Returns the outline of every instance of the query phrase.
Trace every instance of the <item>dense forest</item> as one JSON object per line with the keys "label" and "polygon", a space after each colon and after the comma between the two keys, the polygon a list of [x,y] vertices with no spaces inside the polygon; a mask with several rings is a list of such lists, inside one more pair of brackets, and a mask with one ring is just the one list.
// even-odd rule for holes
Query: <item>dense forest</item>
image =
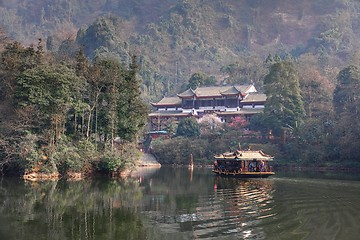
{"label": "dense forest", "polygon": [[[97,0],[89,2],[82,0],[35,0],[30,3],[23,0],[0,1],[1,51],[1,135],[1,154],[3,162],[22,159],[28,164],[28,159],[50,158],[52,168],[63,169],[85,169],[87,164],[72,163],[71,157],[61,163],[55,159],[66,159],[51,153],[69,153],[69,146],[77,158],[92,149],[96,152],[100,149],[107,149],[108,155],[89,154],[107,162],[106,168],[99,163],[97,168],[119,169],[121,160],[112,163],[115,137],[120,137],[120,150],[129,149],[123,144],[133,142],[144,121],[146,111],[141,99],[146,102],[155,101],[164,96],[174,95],[192,84],[192,78],[199,76],[215,84],[243,84],[254,83],[256,88],[267,93],[268,101],[264,112],[248,123],[236,118],[230,125],[214,129],[214,119],[201,123],[188,123],[193,130],[189,137],[173,126],[174,139],[155,144],[158,158],[187,159],[191,151],[197,159],[209,159],[215,151],[221,151],[230,145],[234,147],[240,142],[257,144],[275,154],[286,163],[309,165],[342,165],[359,167],[358,136],[360,129],[357,115],[360,54],[359,50],[360,25],[359,11],[360,2],[344,0],[244,0],[240,1],[200,0],[135,0]],[[264,136],[273,135],[276,140],[270,144],[255,138],[241,141],[235,137],[245,128]],[[27,165],[26,170],[37,168],[41,161]],[[135,94],[135,102],[127,103],[125,99]],[[24,146],[24,151],[13,154],[20,145]],[[55,85],[48,85],[45,79],[53,79]],[[129,111],[129,104],[136,106],[137,111]],[[165,151],[170,148],[179,150],[171,153]],[[52,152],[53,146],[59,149]],[[118,89],[130,89],[125,92]]]}
{"label": "dense forest", "polygon": [[360,34],[358,13],[360,6],[359,1],[335,0],[307,0],[303,1],[285,0],[231,0],[227,1],[213,0],[209,1],[193,0],[168,0],[160,2],[156,0],[98,0],[89,2],[82,0],[59,0],[55,1],[37,0],[31,2],[20,0],[0,1],[0,24],[10,38],[26,45],[36,44],[38,38],[43,39],[48,50],[57,52],[64,57],[74,55],[78,47],[82,47],[86,55],[91,59],[97,56],[116,56],[126,64],[130,63],[129,53],[134,53],[140,57],[140,73],[143,96],[151,100],[156,100],[165,95],[175,94],[184,87],[192,74],[201,72],[227,83],[243,83],[253,82],[261,86],[267,69],[263,64],[265,58],[270,54],[283,56],[289,54],[308,63],[312,68],[309,74],[303,78],[319,78],[334,83],[338,71],[352,62],[359,60],[359,44],[357,40]]}
{"label": "dense forest", "polygon": [[0,97],[1,101],[0,108],[1,112],[0,121],[0,171],[28,174],[35,174],[34,178],[47,176],[70,175],[74,173],[91,173],[96,172],[115,173],[133,167],[140,153],[136,145],[139,130],[145,125],[147,109],[140,97],[140,84],[137,78],[137,62],[136,57],[132,56],[131,64],[127,66],[121,65],[118,59],[104,58],[99,58],[90,63],[80,49],[74,59],[66,61],[58,61],[54,55],[43,51],[42,43],[40,40],[37,47],[25,47],[16,42],[6,44],[0,55]]}

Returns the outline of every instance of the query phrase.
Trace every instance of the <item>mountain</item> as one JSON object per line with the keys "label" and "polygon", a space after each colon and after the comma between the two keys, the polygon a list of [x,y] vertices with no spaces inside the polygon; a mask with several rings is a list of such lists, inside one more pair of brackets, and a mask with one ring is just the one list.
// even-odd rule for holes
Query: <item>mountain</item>
{"label": "mountain", "polygon": [[98,55],[106,55],[119,58],[125,63],[129,61],[129,54],[134,53],[139,56],[145,95],[158,97],[162,95],[175,93],[185,85],[192,74],[196,72],[202,72],[220,79],[226,76],[230,78],[226,81],[260,82],[264,74],[263,62],[269,54],[290,55],[296,58],[309,53],[316,56],[319,65],[339,67],[351,61],[359,46],[358,40],[360,33],[359,2],[343,0],[207,0],[97,0],[90,1],[82,0],[34,0],[30,2],[25,0],[2,0],[0,4],[0,23],[10,38],[26,44],[37,42],[38,38],[47,39],[47,48],[53,51],[59,48],[64,55],[73,46],[83,47],[87,55],[92,58]]}

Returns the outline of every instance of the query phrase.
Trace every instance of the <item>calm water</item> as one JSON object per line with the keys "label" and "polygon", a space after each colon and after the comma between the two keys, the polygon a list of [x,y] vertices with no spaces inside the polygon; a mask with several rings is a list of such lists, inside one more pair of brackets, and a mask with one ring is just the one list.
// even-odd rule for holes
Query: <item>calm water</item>
{"label": "calm water", "polygon": [[133,178],[124,180],[98,179],[75,182],[67,182],[27,183],[19,179],[0,178],[0,239],[139,239],[290,239],[360,239],[360,175],[310,174],[279,173],[275,176],[268,179],[252,179],[246,180],[216,177],[212,175],[210,169],[195,169],[191,172],[187,169],[163,168],[140,173]]}

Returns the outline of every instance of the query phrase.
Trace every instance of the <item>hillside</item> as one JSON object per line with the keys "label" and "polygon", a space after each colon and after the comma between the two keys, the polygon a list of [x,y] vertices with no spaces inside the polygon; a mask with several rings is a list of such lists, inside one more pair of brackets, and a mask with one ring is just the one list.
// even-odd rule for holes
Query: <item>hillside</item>
{"label": "hillside", "polygon": [[306,0],[302,1],[288,0],[229,0],[225,1],[215,0],[204,1],[200,0],[168,0],[164,1],[154,0],[97,0],[89,2],[84,0],[65,1],[35,0],[30,2],[23,0],[0,1],[1,24],[10,38],[17,40],[25,44],[36,43],[38,38],[47,39],[48,49],[55,51],[59,46],[62,54],[70,49],[70,45],[82,46],[87,54],[91,58],[97,55],[108,55],[121,58],[125,62],[129,62],[129,53],[135,53],[140,56],[141,74],[144,85],[143,91],[145,96],[152,98],[174,93],[183,87],[194,72],[202,72],[220,79],[225,75],[233,78],[227,81],[259,82],[262,80],[264,68],[263,63],[268,54],[291,54],[297,58],[306,53],[314,54],[318,59],[318,64],[340,67],[350,61],[359,45],[357,39],[360,33],[358,11],[360,4],[356,1],[334,0]]}

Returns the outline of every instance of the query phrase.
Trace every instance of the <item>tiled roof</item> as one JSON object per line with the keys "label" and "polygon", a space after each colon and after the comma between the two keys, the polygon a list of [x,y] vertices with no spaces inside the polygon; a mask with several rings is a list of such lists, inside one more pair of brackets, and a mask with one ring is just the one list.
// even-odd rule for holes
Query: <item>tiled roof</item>
{"label": "tiled roof", "polygon": [[195,93],[191,88],[187,90],[186,91],[180,94],[177,95],[180,97],[191,97],[195,95]]}
{"label": "tiled roof", "polygon": [[235,86],[219,86],[203,87],[199,87],[195,90],[189,89],[184,92],[180,94],[177,95],[180,97],[191,97],[195,95],[198,97],[222,97],[222,94],[231,94],[236,93],[236,94],[240,92],[244,94],[249,90],[252,85],[239,85]]}
{"label": "tiled roof", "polygon": [[241,93],[241,91],[239,90],[234,86],[220,93],[223,95],[235,95]]}
{"label": "tiled roof", "polygon": [[246,98],[241,101],[242,103],[255,102],[265,102],[266,100],[266,95],[261,93],[252,93],[248,94]]}
{"label": "tiled roof", "polygon": [[263,153],[262,151],[241,151],[241,159],[247,159],[252,160],[250,159],[265,160],[272,160],[272,157]]}
{"label": "tiled roof", "polygon": [[182,102],[180,98],[178,97],[165,97],[160,100],[160,101],[156,103],[152,103],[153,106],[180,106]]}

